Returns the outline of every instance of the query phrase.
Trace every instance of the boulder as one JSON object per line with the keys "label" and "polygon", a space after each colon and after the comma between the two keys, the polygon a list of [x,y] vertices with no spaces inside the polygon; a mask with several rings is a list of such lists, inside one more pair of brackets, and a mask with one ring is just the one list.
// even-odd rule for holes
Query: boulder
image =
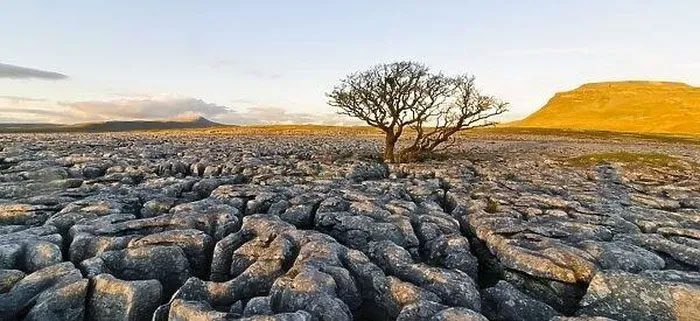
{"label": "boulder", "polygon": [[30,274],[15,283],[9,292],[0,293],[0,319],[9,320],[20,318],[22,313],[27,313],[25,318],[29,320],[83,320],[85,296],[87,291],[88,280],[82,278],[82,274],[69,261],[47,267]]}
{"label": "boulder", "polygon": [[156,280],[130,281],[119,280],[109,274],[100,274],[91,279],[91,292],[87,303],[88,307],[88,319],[98,321],[149,321],[162,299],[162,285]]}
{"label": "boulder", "polygon": [[24,319],[28,321],[59,320],[60,321],[80,321],[84,320],[85,312],[85,302],[88,285],[88,279],[80,279],[61,286],[48,289],[42,292],[36,298],[36,303],[29,311]]}
{"label": "boulder", "polygon": [[420,263],[414,263],[409,252],[390,241],[383,241],[371,243],[368,252],[371,259],[388,274],[395,276],[402,280],[410,282],[428,291],[435,293],[443,303],[456,307],[464,307],[480,312],[481,306],[479,292],[474,281],[465,273],[458,270],[452,270],[428,266]]}
{"label": "boulder", "polygon": [[158,280],[163,288],[164,296],[171,296],[191,275],[189,264],[183,250],[176,246],[163,246],[157,245],[134,248],[129,248],[117,251],[106,251],[98,256],[81,262],[81,268],[88,276],[93,277],[103,273],[108,273],[120,279],[129,281],[144,280]]}
{"label": "boulder", "polygon": [[14,285],[19,281],[27,275],[25,273],[19,270],[5,269],[0,269],[0,293],[4,293],[9,292]]}
{"label": "boulder", "polygon": [[360,182],[368,180],[372,180],[385,178],[389,176],[389,169],[387,165],[383,163],[358,163],[351,167],[346,175],[346,178],[356,182]]}
{"label": "boulder", "polygon": [[637,246],[623,242],[601,242],[587,241],[581,243],[580,247],[592,256],[603,270],[620,270],[634,273],[638,273],[647,270],[656,270],[664,268],[665,264],[664,260],[654,253]]}
{"label": "boulder", "polygon": [[516,321],[547,321],[560,314],[548,305],[542,302],[538,301],[519,291],[513,286],[507,282],[503,281],[499,281],[494,287],[484,289],[482,294],[483,306],[483,314],[491,320]]}

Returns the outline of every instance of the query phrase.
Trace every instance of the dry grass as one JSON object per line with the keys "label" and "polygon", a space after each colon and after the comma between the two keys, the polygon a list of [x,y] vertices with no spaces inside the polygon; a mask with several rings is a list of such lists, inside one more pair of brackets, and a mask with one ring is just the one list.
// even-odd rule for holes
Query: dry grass
{"label": "dry grass", "polygon": [[193,134],[230,135],[263,135],[300,136],[382,136],[383,133],[379,130],[368,126],[334,126],[312,125],[262,125],[258,126],[223,126],[199,129],[193,129],[185,131],[181,130],[174,130],[158,131],[162,133],[171,133],[180,134],[184,132]]}
{"label": "dry grass", "polygon": [[[679,135],[659,134],[623,133],[604,131],[578,130],[571,130],[548,128],[491,127],[470,130],[459,133],[459,137],[463,139],[522,140],[534,139],[541,140],[592,140],[630,142],[648,142],[674,144],[681,144],[700,145],[700,135]],[[159,135],[187,136],[194,135],[229,136],[243,135],[262,136],[311,136],[334,137],[363,137],[381,140],[384,133],[375,128],[367,126],[334,126],[312,125],[264,125],[262,126],[220,126],[207,128],[152,130],[134,131]],[[408,139],[412,136],[411,130],[405,132],[403,138]],[[441,158],[441,155],[431,155],[431,158]]]}
{"label": "dry grass", "polygon": [[[580,139],[615,140],[645,140],[669,143],[700,144],[700,135],[681,135],[661,134],[627,133],[587,130],[572,130],[549,128],[494,127],[469,130],[459,133],[462,138],[498,136],[526,136],[530,135],[573,138]],[[311,125],[266,125],[262,126],[225,126],[196,129],[156,130],[148,131],[151,132],[185,134],[243,135],[287,135],[312,136],[316,135],[331,136],[374,136],[379,137],[383,136],[383,132],[375,128],[367,126],[333,126]],[[411,137],[412,132],[408,129],[403,137]]]}
{"label": "dry grass", "polygon": [[687,144],[700,145],[700,135],[688,134],[663,134],[607,131],[597,130],[578,130],[568,129],[546,128],[512,127],[495,127],[491,128],[480,129],[464,133],[467,137],[470,135],[485,135],[489,134],[498,135],[523,136],[529,135],[572,138],[577,139],[598,140],[613,141],[618,140],[622,141],[626,140],[643,141],[677,144]]}
{"label": "dry grass", "polygon": [[496,201],[489,197],[488,199],[487,197],[487,205],[485,209],[484,210],[489,213],[497,213],[499,210],[499,205]]}
{"label": "dry grass", "polygon": [[567,164],[580,167],[586,167],[598,165],[606,163],[618,163],[627,166],[633,166],[637,167],[642,166],[652,167],[677,168],[685,161],[678,158],[664,154],[654,153],[641,153],[619,152],[609,152],[605,153],[597,153],[585,155],[569,159]]}

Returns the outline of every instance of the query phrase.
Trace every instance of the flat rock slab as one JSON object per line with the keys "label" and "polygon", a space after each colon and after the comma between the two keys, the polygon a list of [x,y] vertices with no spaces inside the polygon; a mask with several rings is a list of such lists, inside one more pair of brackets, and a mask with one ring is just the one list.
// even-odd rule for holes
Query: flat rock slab
{"label": "flat rock slab", "polygon": [[589,286],[588,291],[581,302],[581,308],[578,313],[584,315],[595,315],[604,316],[619,320],[695,320],[700,314],[700,287],[681,283],[676,283],[618,271],[601,272],[596,275]]}

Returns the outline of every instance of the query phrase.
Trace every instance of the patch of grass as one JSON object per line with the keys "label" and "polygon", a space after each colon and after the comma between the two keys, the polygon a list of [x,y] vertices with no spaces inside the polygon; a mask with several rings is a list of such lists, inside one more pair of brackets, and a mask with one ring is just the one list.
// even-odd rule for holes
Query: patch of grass
{"label": "patch of grass", "polygon": [[489,213],[497,213],[499,210],[499,206],[498,202],[494,201],[491,197],[487,198],[487,204],[485,209],[484,210]]}
{"label": "patch of grass", "polygon": [[518,176],[514,173],[510,173],[510,172],[505,174],[504,178],[509,181],[518,181]]}
{"label": "patch of grass", "polygon": [[597,153],[585,155],[569,159],[568,163],[574,166],[585,167],[599,165],[605,163],[622,163],[623,165],[627,165],[657,167],[678,167],[680,159],[669,155],[657,153],[641,153],[619,152],[608,152],[606,153]]}
{"label": "patch of grass", "polygon": [[440,161],[445,161],[451,159],[455,155],[448,153],[443,153],[430,152],[426,153],[420,154],[416,160],[418,162]]}
{"label": "patch of grass", "polygon": [[578,139],[603,140],[609,141],[620,140],[647,141],[674,144],[685,144],[700,145],[700,135],[694,134],[645,133],[633,132],[619,132],[596,130],[585,130],[529,127],[500,127],[496,127],[482,128],[464,132],[463,135],[480,135],[488,134],[497,135],[511,135],[515,136],[528,135],[563,137]]}

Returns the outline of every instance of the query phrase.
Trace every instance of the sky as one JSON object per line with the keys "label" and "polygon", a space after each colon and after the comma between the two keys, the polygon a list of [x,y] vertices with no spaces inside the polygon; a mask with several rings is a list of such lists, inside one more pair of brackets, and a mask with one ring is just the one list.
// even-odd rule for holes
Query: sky
{"label": "sky", "polygon": [[586,82],[625,80],[665,80],[700,85],[700,1],[615,0],[559,1],[467,1],[372,1],[366,0],[344,1],[178,1],[174,0],[126,1],[60,1],[0,0],[0,122],[72,123],[116,119],[159,119],[201,115],[216,121],[235,124],[264,123],[310,123],[343,124],[352,122],[335,114],[335,110],[327,104],[325,94],[345,75],[382,63],[412,59],[449,74],[473,74],[480,89],[512,104],[503,121],[521,118],[543,106],[555,92],[571,90]]}

